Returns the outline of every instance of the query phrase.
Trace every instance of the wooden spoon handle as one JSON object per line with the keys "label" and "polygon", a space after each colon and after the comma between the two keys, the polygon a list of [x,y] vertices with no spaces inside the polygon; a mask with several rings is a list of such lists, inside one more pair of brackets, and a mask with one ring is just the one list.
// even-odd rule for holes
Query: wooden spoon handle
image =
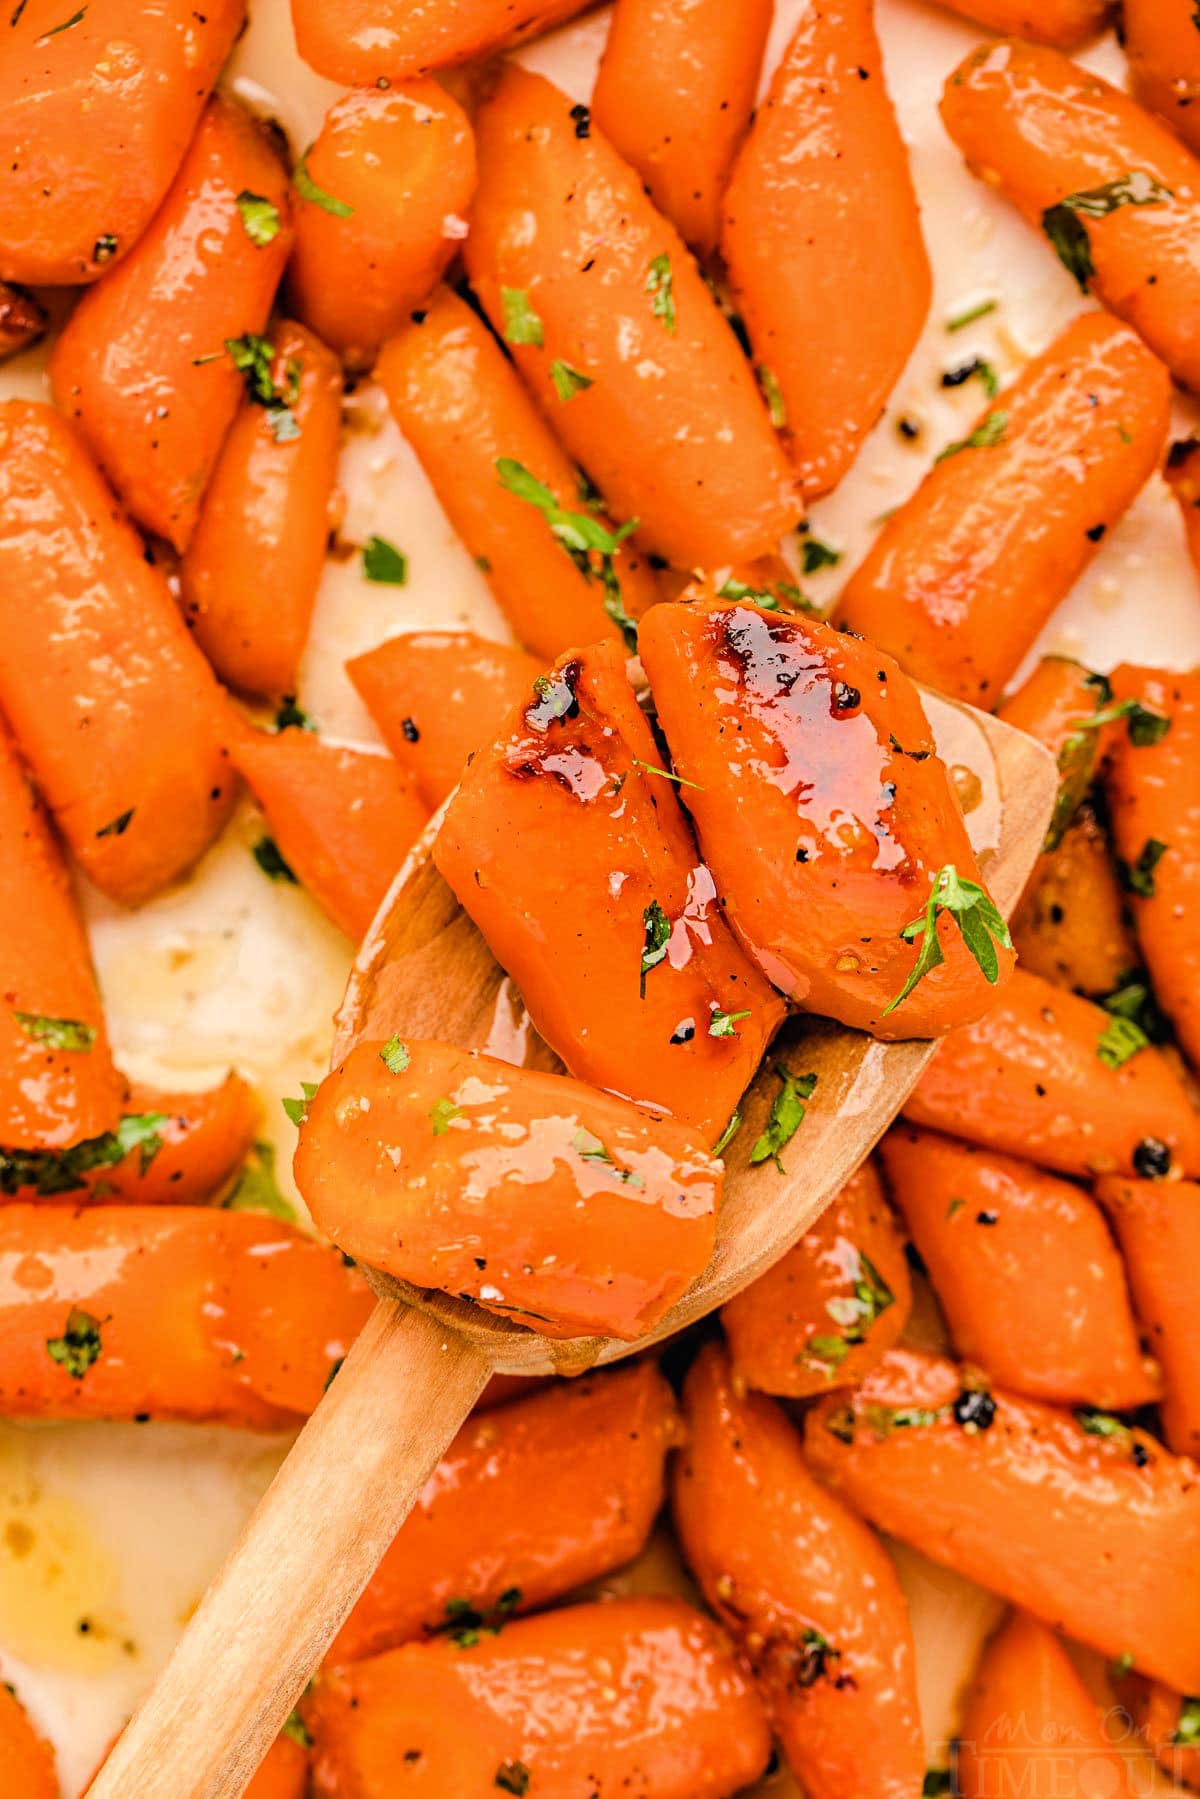
{"label": "wooden spoon handle", "polygon": [[123,1734],[91,1790],[91,1799],[238,1799],[490,1374],[490,1362],[477,1348],[427,1315],[389,1300],[380,1301],[324,1399],[305,1427],[184,1633],[159,1680]]}

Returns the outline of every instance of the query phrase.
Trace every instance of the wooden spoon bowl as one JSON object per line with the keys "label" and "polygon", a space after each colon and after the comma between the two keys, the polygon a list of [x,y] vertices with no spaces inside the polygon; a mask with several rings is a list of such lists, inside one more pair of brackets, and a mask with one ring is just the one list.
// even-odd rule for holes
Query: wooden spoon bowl
{"label": "wooden spoon bowl", "polygon": [[[744,1125],[730,1147],[715,1252],[707,1269],[653,1331],[636,1343],[604,1339],[554,1341],[465,1301],[411,1287],[367,1269],[381,1302],[187,1629],[159,1682],[123,1736],[92,1789],[93,1799],[231,1799],[241,1793],[452,1437],[492,1373],[571,1373],[645,1349],[722,1305],[778,1259],[812,1223],[895,1117],[939,1045],[922,1040],[886,1044],[824,1020],[796,1016],[784,1029],[743,1103]],[[544,1069],[562,1066],[536,1034],[516,994],[430,859],[436,817],[403,866],[360,950],[337,1021],[335,1064],[359,1041],[402,1035],[440,1039]],[[926,694],[939,752],[955,774],[974,846],[997,905],[1011,913],[1040,849],[1057,790],[1054,762],[1032,739],[973,709]],[[786,1151],[786,1173],[769,1161],[751,1167],[748,1151],[764,1125],[777,1085],[769,1067],[779,1055],[795,1073],[819,1076],[804,1122]]]}

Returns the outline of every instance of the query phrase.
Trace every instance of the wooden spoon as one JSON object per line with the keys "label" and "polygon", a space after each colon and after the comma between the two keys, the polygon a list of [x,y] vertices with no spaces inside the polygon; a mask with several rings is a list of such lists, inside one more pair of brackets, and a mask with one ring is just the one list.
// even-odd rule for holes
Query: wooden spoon
{"label": "wooden spoon", "polygon": [[[887,1044],[822,1020],[800,1017],[789,1022],[777,1042],[793,1071],[819,1075],[806,1119],[787,1151],[785,1175],[769,1161],[751,1168],[747,1155],[764,1122],[777,1086],[765,1064],[743,1105],[745,1123],[730,1147],[716,1250],[708,1269],[653,1332],[636,1344],[602,1339],[554,1342],[474,1305],[368,1273],[381,1301],[200,1606],[159,1679],[91,1789],[93,1799],[231,1799],[240,1795],[492,1371],[569,1374],[632,1353],[689,1325],[742,1289],[784,1253],[810,1225],[891,1122],[938,1046],[922,1040]],[[434,867],[428,853],[436,818],[403,867],[360,951],[336,1025],[335,1064],[359,1039],[385,1039],[392,1033],[437,1038],[545,1068],[561,1066],[534,1032],[510,984]],[[940,752],[955,774],[971,834],[995,900],[1006,913],[1015,905],[1042,842],[1056,791],[1055,764],[1032,739],[975,710],[925,695]]]}

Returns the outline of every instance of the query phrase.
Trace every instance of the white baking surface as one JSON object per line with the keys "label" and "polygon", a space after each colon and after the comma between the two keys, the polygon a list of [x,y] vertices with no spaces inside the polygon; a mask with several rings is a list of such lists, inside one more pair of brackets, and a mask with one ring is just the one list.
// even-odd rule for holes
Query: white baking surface
{"label": "white baking surface", "polygon": [[[41,1730],[57,1744],[65,1799],[74,1797],[153,1675],[287,1444],[222,1430],[154,1425],[0,1427],[0,1674],[15,1683]],[[350,949],[301,892],[266,881],[249,855],[255,817],[248,805],[188,882],[132,913],[85,895],[115,1045],[131,1073],[202,1085],[234,1063],[258,1083],[286,1167],[292,1139],[278,1097],[322,1071]],[[845,552],[843,568],[808,580],[813,597],[827,598],[866,547],[881,516],[910,493],[938,447],[959,436],[982,403],[977,382],[947,393],[938,387],[941,372],[979,351],[1010,379],[1085,303],[1047,246],[965,171],[936,116],[941,81],[981,34],[918,0],[877,0],[890,82],[911,151],[937,283],[928,327],[882,421],[837,494],[813,507],[813,531]],[[345,658],[407,628],[461,623],[498,636],[504,628],[484,581],[454,537],[415,461],[370,388],[355,396],[341,476],[348,507],[342,536],[357,543],[376,531],[401,544],[410,561],[405,589],[366,584],[354,559],[328,566],[301,683],[301,700],[330,734],[368,743],[376,737],[342,670]],[[1173,501],[1155,478],[1051,623],[1040,648],[1070,650],[1101,669],[1125,657],[1189,667],[1200,660],[1200,606]],[[914,1608],[931,1763],[940,1765],[960,1680],[995,1612],[993,1602],[905,1550],[897,1556]],[[298,153],[311,139],[337,90],[297,60],[285,0],[251,0],[254,17],[227,79],[251,103],[281,118]],[[607,24],[602,11],[528,49],[523,58],[586,100]],[[44,395],[44,349],[0,369],[0,394]],[[995,313],[950,336],[944,322],[984,296],[1001,300]],[[778,0],[773,63],[807,0]],[[1119,81],[1122,61],[1111,37],[1085,59]],[[920,445],[905,445],[894,428],[901,413],[922,423]],[[762,1788],[778,1799],[796,1790],[783,1774]],[[1180,402],[1180,431],[1194,428],[1195,407]]]}

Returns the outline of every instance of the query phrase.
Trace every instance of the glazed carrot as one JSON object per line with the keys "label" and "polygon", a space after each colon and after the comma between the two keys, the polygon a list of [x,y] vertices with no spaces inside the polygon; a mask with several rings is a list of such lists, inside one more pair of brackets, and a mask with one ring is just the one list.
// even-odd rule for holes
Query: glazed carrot
{"label": "glazed carrot", "polygon": [[[938,922],[924,922],[948,866],[990,907],[947,769],[939,757],[918,692],[888,656],[815,620],[702,597],[692,604],[658,606],[643,621],[639,649],[704,851],[735,930],[770,978],[797,1004],[884,1037],[932,1036],[980,1015],[1008,979],[1013,965],[1003,925],[993,907],[988,946],[999,933],[989,978],[939,901]],[[945,963],[914,985],[913,977],[929,958],[920,941],[932,926]]]}
{"label": "glazed carrot", "polygon": [[1120,1257],[1098,1205],[1077,1186],[1012,1158],[991,1154],[931,1132],[898,1125],[886,1136],[880,1150],[891,1190],[942,1305],[958,1354],[1012,1391],[1053,1402],[1126,1410],[1154,1401],[1162,1391],[1157,1367],[1143,1355]]}
{"label": "glazed carrot", "polygon": [[4,1771],[6,1787],[16,1799],[57,1799],[59,1788],[53,1748],[38,1735],[19,1701],[13,1688],[0,1681],[0,1766]]}
{"label": "glazed carrot", "polygon": [[590,0],[528,0],[515,19],[511,0],[435,0],[429,5],[414,7],[409,0],[292,0],[292,16],[299,53],[315,70],[333,80],[354,87],[382,86],[470,60],[535,36],[583,10]]}
{"label": "glazed carrot", "polygon": [[723,1171],[691,1129],[563,1077],[513,1067],[491,1058],[429,1042],[402,1044],[359,1044],[311,1098],[295,1161],[296,1180],[318,1226],[347,1252],[400,1278],[475,1299],[490,1310],[510,1313],[550,1336],[597,1334],[632,1338],[651,1328],[706,1265],[712,1249]]}
{"label": "glazed carrot", "polygon": [[225,822],[236,786],[223,742],[227,727],[222,696],[203,657],[192,644],[165,581],[151,565],[70,427],[47,406],[14,401],[0,406],[0,703],[72,853],[90,880],[115,899],[134,904],[179,875],[199,856]]}
{"label": "glazed carrot", "polygon": [[0,281],[0,362],[28,348],[43,336],[47,326],[47,315],[40,303],[23,289]]}
{"label": "glazed carrot", "polygon": [[849,1399],[835,1393],[808,1412],[805,1431],[805,1453],[818,1476],[880,1528],[1109,1656],[1132,1655],[1138,1668],[1190,1691],[1200,1684],[1200,1614],[1194,1601],[1200,1572],[1200,1489],[1191,1460],[1171,1456],[1156,1440],[1101,1413],[1067,1411],[1004,1392],[987,1393],[964,1378],[964,1370],[940,1357],[894,1349]]}
{"label": "glazed carrot", "polygon": [[1086,799],[1078,808],[1055,850],[1041,857],[1011,921],[1012,936],[1021,967],[1059,986],[1070,988],[1094,998],[1110,993],[1140,961],[1127,916],[1127,899],[1122,890],[1107,831],[1094,805]]}
{"label": "glazed carrot", "polygon": [[1095,722],[1113,698],[1108,681],[1072,658],[1060,655],[1043,656],[1020,687],[1009,694],[995,708],[997,718],[1035,737],[1058,760],[1060,779],[1059,800],[1049,834],[1052,842],[1060,838],[1095,777],[1108,725]]}
{"label": "glazed carrot", "polygon": [[196,529],[180,566],[184,614],[198,642],[224,682],[249,693],[274,697],[293,691],[323,568],[337,468],[341,419],[342,375],[339,361],[304,327],[283,321],[272,331],[269,381],[288,403],[268,407],[246,398],[222,448],[206,492]]}
{"label": "glazed carrot", "polygon": [[446,1631],[461,1642],[518,1610],[535,1609],[629,1561],[641,1551],[662,1503],[664,1454],[682,1439],[672,1391],[651,1360],[578,1381],[560,1383],[468,1422],[459,1433],[327,1654],[331,1665],[364,1658],[423,1635]]}
{"label": "glazed carrot", "polygon": [[[1040,227],[1080,286],[1134,328],[1183,384],[1200,386],[1200,272],[1192,253],[1200,212],[1200,164],[1165,125],[1112,85],[1053,50],[1012,41],[974,50],[948,79],[940,108],[944,125],[969,165],[1003,193],[1032,225]],[[1136,432],[1136,415],[1127,426]]]}
{"label": "glazed carrot", "polygon": [[1169,1445],[1176,1453],[1200,1457],[1200,1346],[1196,1331],[1195,1257],[1200,1247],[1200,1186],[1190,1182],[1137,1181],[1108,1176],[1097,1183],[1096,1194],[1110,1220],[1124,1258],[1134,1302],[1152,1352],[1162,1365],[1166,1392],[1161,1407],[1163,1431]]}
{"label": "glazed carrot", "polygon": [[469,754],[492,741],[516,706],[532,697],[533,683],[542,668],[540,662],[516,646],[491,642],[468,632],[420,632],[395,637],[346,663],[347,671],[400,768],[414,778],[426,805],[435,810],[458,782]]}
{"label": "glazed carrot", "polygon": [[50,358],[52,386],[59,408],[78,423],[96,459],[136,522],[183,550],[191,539],[202,498],[244,387],[267,402],[263,352],[257,348],[292,239],[286,176],[271,132],[231,100],[211,99],[175,180],[150,225],[121,264],[80,301]]}
{"label": "glazed carrot", "polygon": [[724,923],[711,878],[704,867],[616,646],[600,645],[562,661],[492,747],[472,759],[432,848],[435,863],[522,994],[538,1031],[579,1079],[668,1113],[715,1140],[735,1110],[783,1016],[783,1006]]}
{"label": "glazed carrot", "polygon": [[656,213],[638,178],[594,127],[581,138],[571,100],[543,78],[509,65],[477,119],[481,180],[464,253],[473,285],[560,439],[624,520],[638,518],[644,544],[683,567],[715,566],[772,551],[801,515],[800,500],[749,365],[675,228]]}
{"label": "glazed carrot", "polygon": [[207,96],[244,22],[244,0],[214,0],[199,12],[186,0],[164,0],[150,7],[137,0],[111,0],[73,16],[52,0],[28,0],[6,23],[4,56],[0,59],[0,141],[13,152],[5,157],[5,206],[0,228],[0,278],[42,284],[73,284],[97,278],[140,239],[179,168]]}
{"label": "glazed carrot", "polygon": [[1028,39],[1065,50],[1073,48],[1101,32],[1113,9],[1111,0],[939,0],[940,4],[998,34]]}
{"label": "glazed carrot", "polygon": [[[52,1418],[154,1418],[218,1422],[256,1429],[283,1428],[316,1402],[333,1363],[350,1344],[332,1345],[324,1314],[338,1315],[332,1296],[347,1285],[342,1259],[277,1220],[249,1213],[207,1208],[116,1206],[83,1208],[16,1204],[0,1207],[0,1410],[7,1416]],[[305,1368],[294,1368],[298,1346],[305,1345]],[[288,1397],[288,1410],[272,1399],[276,1391]]]}
{"label": "glazed carrot", "polygon": [[1184,1051],[1194,1062],[1200,1059],[1200,676],[1122,665],[1111,676],[1116,702],[1137,708],[1127,719],[1127,728],[1115,733],[1105,776],[1114,846],[1122,863],[1139,940],[1159,1003],[1172,1020]]}
{"label": "glazed carrot", "polygon": [[125,1086],[113,1063],[87,939],[77,910],[68,872],[34,789],[5,730],[0,723],[0,915],[5,921],[0,937],[0,1144],[9,1149],[53,1149],[99,1135],[117,1125]]}
{"label": "glazed carrot", "polygon": [[1030,1160],[1064,1174],[1081,1177],[1110,1172],[1160,1177],[1172,1170],[1200,1174],[1200,1119],[1171,1063],[1153,1046],[1142,1047],[1122,1061],[1129,1044],[1112,1014],[1019,968],[1006,992],[984,1019],[952,1034],[903,1108],[909,1120],[965,1139],[984,1148]]}
{"label": "glazed carrot", "polygon": [[716,1626],[690,1607],[673,1599],[630,1599],[568,1608],[516,1622],[465,1650],[448,1640],[406,1647],[318,1675],[300,1710],[314,1738],[313,1791],[316,1799],[385,1799],[400,1790],[416,1799],[508,1792],[617,1799],[639,1792],[661,1799],[727,1799],[760,1774],[769,1757],[769,1733],[761,1707]]}
{"label": "glazed carrot", "polygon": [[[500,463],[526,470],[567,513],[586,512],[574,470],[488,329],[465,302],[443,287],[383,349],[376,369],[395,419],[420,460],[453,526],[483,571],[518,640],[537,657],[550,659],[571,647],[618,635],[618,626],[605,609],[605,591],[597,558],[585,574],[538,507],[501,485]],[[619,607],[635,618],[654,600],[653,578],[644,561],[628,544],[621,544],[612,566],[619,581]]]}
{"label": "glazed carrot", "polygon": [[1133,91],[1142,104],[1160,114],[1193,151],[1200,151],[1200,121],[1195,110],[1200,97],[1200,44],[1194,8],[1187,0],[1124,0],[1122,20],[1124,45]]}
{"label": "glazed carrot", "polygon": [[[295,728],[272,733],[246,731],[238,734],[233,751],[237,765],[263,808],[273,841],[287,868],[282,878],[299,880],[326,913],[355,943],[362,939],[407,852],[425,824],[427,812],[411,780],[388,755],[325,743],[308,730]],[[263,860],[262,844],[255,853]]]}
{"label": "glazed carrot", "polygon": [[965,1799],[988,1799],[1000,1789],[1016,1793],[1067,1792],[1100,1794],[1126,1792],[1124,1765],[1102,1726],[1100,1711],[1057,1636],[1029,1614],[1015,1611],[987,1644],[966,1697],[956,1761],[956,1791]]}
{"label": "glazed carrot", "polygon": [[723,1307],[721,1315],[736,1375],[748,1385],[784,1397],[801,1398],[860,1381],[901,1335],[911,1307],[911,1285],[903,1237],[873,1162],[863,1163],[807,1234],[779,1262]]}
{"label": "glazed carrot", "polygon": [[470,121],[458,103],[434,80],[420,80],[386,90],[348,93],[331,107],[297,174],[296,238],[288,280],[301,317],[353,367],[368,367],[376,349],[434,289],[465,234],[476,183],[475,151]]}
{"label": "glazed carrot", "polygon": [[1200,1791],[1200,1705],[1195,1698],[1187,1698],[1158,1682],[1150,1681],[1132,1674],[1119,1682],[1118,1689],[1121,1703],[1159,1764],[1177,1785]]}
{"label": "glazed carrot", "polygon": [[[894,656],[911,676],[976,705],[991,706],[1053,611],[1156,467],[1165,445],[1170,389],[1167,373],[1133,333],[1098,312],[1078,318],[997,398],[964,441],[939,458],[911,499],[888,520],[840,596],[838,622],[868,636]],[[1078,471],[1078,479],[1062,480],[1064,464]]]}
{"label": "glazed carrot", "polygon": [[780,1407],[760,1394],[740,1394],[723,1351],[712,1342],[702,1350],[685,1383],[686,1444],[673,1478],[673,1513],[684,1554],[709,1603],[731,1633],[754,1673],[787,1760],[811,1799],[908,1799],[919,1790],[924,1766],[911,1625],[897,1577],[882,1545],[856,1515],[819,1485],[806,1466],[799,1435]]}
{"label": "glazed carrot", "polygon": [[[245,1789],[244,1799],[305,1799],[308,1789],[308,1754],[296,1736],[282,1734],[275,1741]],[[93,1774],[80,1799],[89,1792],[115,1745],[115,1738],[100,1765]]]}
{"label": "glazed carrot", "polygon": [[620,0],[614,11],[592,98],[591,117],[615,149],[642,177],[654,203],[698,254],[711,257],[719,242],[722,200],[737,149],[750,121],[772,13],[771,0],[747,0],[733,8],[714,0]]}
{"label": "glazed carrot", "polygon": [[724,201],[723,249],[735,301],[747,327],[754,355],[806,495],[820,494],[837,485],[877,419],[919,336],[929,308],[932,280],[906,153],[886,88],[871,0],[826,0],[806,12],[790,42],[740,154]]}

